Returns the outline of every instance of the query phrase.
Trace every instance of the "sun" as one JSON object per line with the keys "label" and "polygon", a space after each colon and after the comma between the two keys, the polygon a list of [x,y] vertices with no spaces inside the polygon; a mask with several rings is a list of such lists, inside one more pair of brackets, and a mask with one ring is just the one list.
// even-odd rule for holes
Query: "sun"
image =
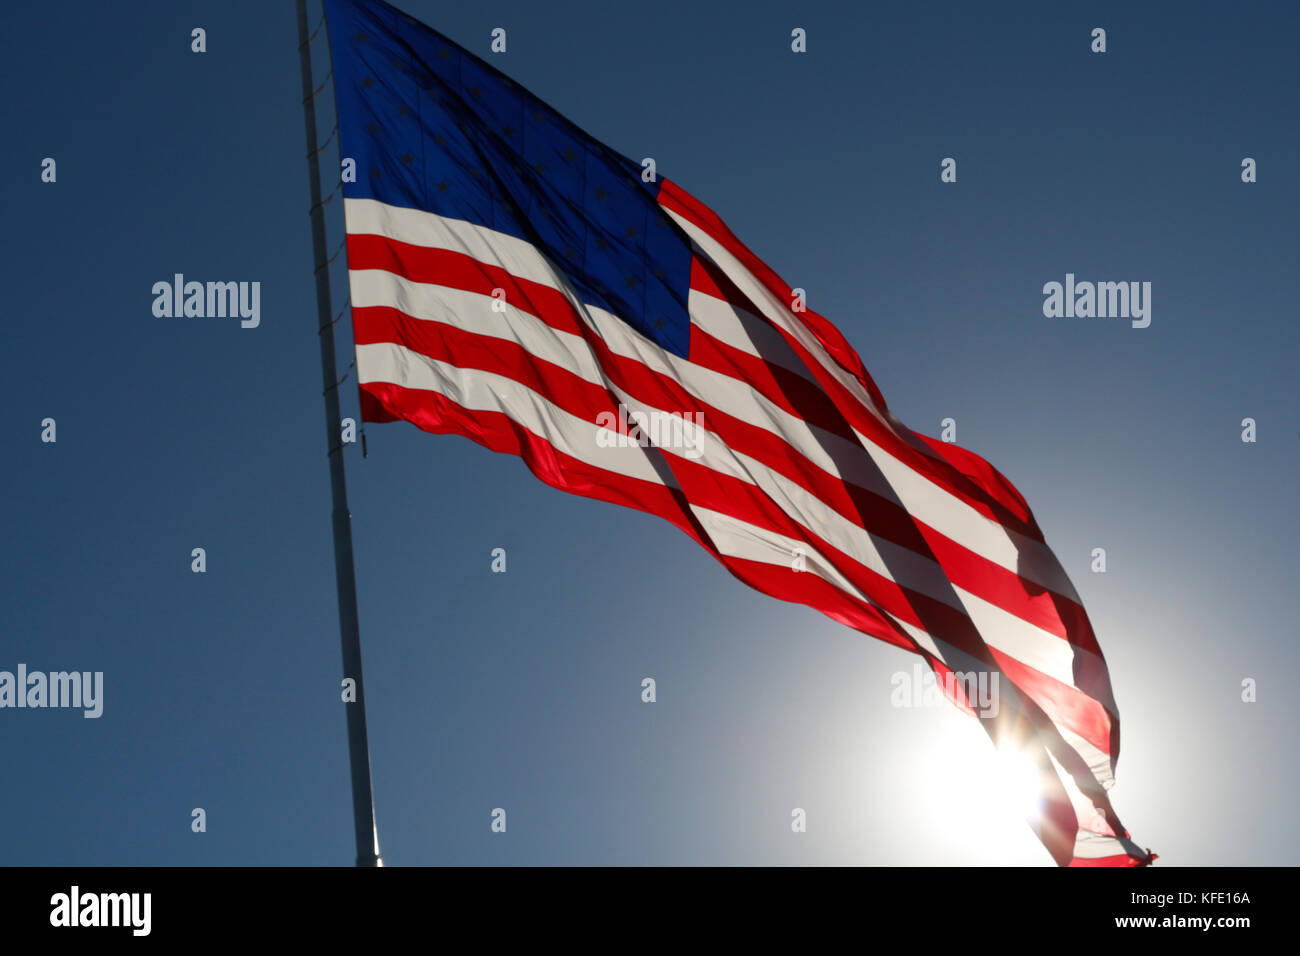
{"label": "sun", "polygon": [[1045,794],[1050,793],[1051,780],[1042,780],[1040,769],[1031,756],[1006,741],[998,748],[977,721],[952,708],[950,712],[935,712],[923,735],[918,736],[906,778],[912,818],[948,861],[986,866],[991,858],[1001,865],[1041,865],[1044,858],[1042,846],[1029,823],[1040,818]]}
{"label": "sun", "polygon": [[992,783],[997,796],[997,802],[1003,807],[1031,819],[1037,818],[1041,812],[1043,788],[1040,771],[1033,759],[1010,743],[1003,742],[996,749],[993,762]]}

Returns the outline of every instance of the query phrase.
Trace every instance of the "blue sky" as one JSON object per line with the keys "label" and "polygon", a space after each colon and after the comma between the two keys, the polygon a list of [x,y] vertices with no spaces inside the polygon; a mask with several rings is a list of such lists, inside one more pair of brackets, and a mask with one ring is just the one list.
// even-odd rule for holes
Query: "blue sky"
{"label": "blue sky", "polygon": [[[1277,5],[899,5],[884,11],[853,3],[451,4],[405,0],[398,5],[483,57],[496,26],[509,34],[495,65],[625,156],[644,157],[720,213],[736,233],[848,336],[898,416],[927,435],[954,417],[958,443],[986,457],[1020,488],[1083,598],[1108,659],[1124,726],[1114,803],[1136,840],[1172,865],[1298,863],[1294,591],[1298,449],[1295,301],[1296,14]],[[349,864],[353,856],[299,85],[292,4],[139,2],[129,18],[102,4],[8,4],[0,15],[5,140],[0,181],[11,238],[6,250],[4,548],[0,553],[0,669],[104,671],[104,714],[0,709],[2,864]],[[748,590],[678,531],[648,516],[550,490],[516,460],[395,423],[368,426],[369,459],[347,451],[380,841],[389,864],[1035,864],[1049,858],[1019,817],[971,794],[987,744],[955,710],[892,708],[890,677],[915,659],[815,614]],[[1152,282],[1152,324],[1044,317],[1042,285],[1066,276]],[[151,286],[180,272],[192,279],[260,281],[261,323],[153,316]],[[792,807],[808,811],[808,833],[790,833]],[[808,53],[789,52],[792,28],[807,29]],[[957,159],[958,182],[939,182],[942,158]],[[490,833],[492,808],[507,808],[507,833]],[[1241,183],[1242,157],[1258,161],[1258,183]],[[330,207],[331,249],[343,236],[337,202]],[[207,549],[207,573],[190,573],[192,548]],[[1095,26],[1107,29],[1107,53],[1088,51]],[[1107,549],[1107,573],[1090,572],[1092,548]],[[508,573],[489,572],[495,547],[507,549]],[[207,30],[207,53],[190,52],[192,28]],[[190,832],[192,808],[207,810],[207,833]],[[644,676],[656,678],[658,702],[640,702]],[[1258,442],[1240,441],[1242,418],[1257,420]],[[1258,702],[1241,702],[1242,679],[1258,680]],[[57,182],[40,182],[42,158],[57,160]],[[44,418],[57,420],[57,443],[40,442]],[[346,295],[342,258],[333,272],[336,298]]]}

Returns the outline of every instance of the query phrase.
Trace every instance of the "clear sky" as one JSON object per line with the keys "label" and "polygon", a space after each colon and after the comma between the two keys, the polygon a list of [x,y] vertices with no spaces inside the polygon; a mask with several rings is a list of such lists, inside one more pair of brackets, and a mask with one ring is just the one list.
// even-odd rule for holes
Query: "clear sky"
{"label": "clear sky", "polygon": [[[643,4],[401,1],[397,4],[483,57],[498,26],[509,44],[492,62],[597,137],[692,191],[849,338],[899,417],[926,435],[955,418],[958,443],[986,457],[1020,488],[1084,600],[1110,665],[1124,731],[1114,804],[1135,839],[1172,865],[1299,864],[1295,621],[1297,418],[1298,15],[1286,4],[903,4],[728,2]],[[136,2],[10,3],[0,13],[5,251],[0,669],[104,671],[103,712],[0,709],[0,864],[348,864],[354,859],[293,4]],[[981,797],[990,745],[952,708],[893,708],[890,678],[918,660],[818,615],[747,589],[676,529],[649,516],[550,490],[515,459],[392,423],[368,427],[369,459],[347,450],[379,834],[388,864],[1038,864],[1050,859],[1014,809]],[[180,272],[190,279],[261,282],[261,321],[154,317],[152,286]],[[1151,323],[1044,317],[1042,286],[1077,279],[1152,282]],[[331,250],[343,236],[338,202],[330,204]],[[1107,29],[1107,53],[1090,53],[1092,28]],[[641,678],[657,680],[658,702],[641,703]],[[493,808],[507,809],[507,833],[489,832]],[[957,183],[939,182],[944,157],[957,160]],[[490,573],[495,547],[507,549],[508,573]],[[807,30],[807,54],[790,52],[793,28]],[[807,810],[808,833],[790,832],[794,807]],[[190,572],[194,547],[207,549],[207,573]],[[1242,158],[1257,160],[1258,182],[1241,182]],[[207,53],[191,53],[192,28],[206,29]],[[207,833],[191,832],[193,808],[207,811]],[[333,281],[341,305],[347,280],[341,257]],[[1256,419],[1258,441],[1242,443],[1244,417]],[[57,442],[40,441],[44,418],[56,419]],[[1258,681],[1257,702],[1241,701],[1244,678]],[[1089,570],[1096,547],[1106,548],[1107,572]],[[41,182],[43,158],[56,159],[56,182]]]}

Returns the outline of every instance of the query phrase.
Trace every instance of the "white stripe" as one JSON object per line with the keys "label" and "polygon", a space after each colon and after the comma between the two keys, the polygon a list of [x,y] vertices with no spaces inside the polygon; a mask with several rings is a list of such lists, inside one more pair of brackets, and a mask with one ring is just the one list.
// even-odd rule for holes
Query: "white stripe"
{"label": "white stripe", "polygon": [[732,304],[699,289],[691,288],[689,292],[688,310],[693,324],[728,346],[796,374],[820,388],[820,384],[789,344],[771,324]]}
{"label": "white stripe", "polygon": [[1081,828],[1077,831],[1074,857],[1082,859],[1094,859],[1112,856],[1127,855],[1127,848],[1118,838],[1096,833]]}

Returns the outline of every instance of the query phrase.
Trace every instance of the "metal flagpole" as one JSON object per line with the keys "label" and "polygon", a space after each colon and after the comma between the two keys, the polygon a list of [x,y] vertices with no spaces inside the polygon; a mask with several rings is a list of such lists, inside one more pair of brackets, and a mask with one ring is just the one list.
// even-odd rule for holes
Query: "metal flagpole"
{"label": "metal flagpole", "polygon": [[346,704],[357,866],[382,866],[375,820],[369,757],[350,517],[347,501],[330,287],[319,167],[310,38],[308,34],[306,0],[296,0],[309,177],[312,203],[311,220],[327,437],[333,507],[333,533],[344,678],[355,680],[355,700]]}

